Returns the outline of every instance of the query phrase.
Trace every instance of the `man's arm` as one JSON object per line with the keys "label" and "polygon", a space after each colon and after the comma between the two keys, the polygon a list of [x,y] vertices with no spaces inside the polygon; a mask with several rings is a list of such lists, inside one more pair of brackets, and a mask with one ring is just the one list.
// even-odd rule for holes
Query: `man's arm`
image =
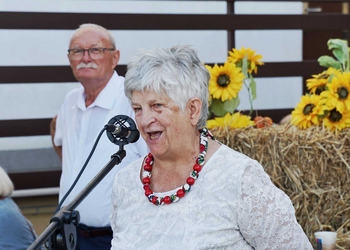
{"label": "man's arm", "polygon": [[61,160],[62,162],[62,146],[56,146],[54,142],[54,140],[56,129],[56,122],[57,116],[55,116],[52,120],[50,124],[50,132],[53,146],[57,154]]}

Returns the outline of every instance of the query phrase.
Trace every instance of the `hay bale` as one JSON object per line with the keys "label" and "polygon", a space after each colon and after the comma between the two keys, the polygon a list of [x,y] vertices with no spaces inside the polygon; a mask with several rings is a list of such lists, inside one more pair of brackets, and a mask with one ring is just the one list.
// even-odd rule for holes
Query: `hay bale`
{"label": "hay bale", "polygon": [[306,130],[301,130],[288,124],[272,127],[259,129],[253,128],[231,129],[215,128],[211,130],[216,139],[236,150],[243,153],[260,162],[276,186],[283,190],[291,199],[295,208],[297,220],[315,247],[314,231],[327,230],[337,231],[337,249],[350,249],[350,130],[348,129],[335,133],[321,127],[313,127]]}

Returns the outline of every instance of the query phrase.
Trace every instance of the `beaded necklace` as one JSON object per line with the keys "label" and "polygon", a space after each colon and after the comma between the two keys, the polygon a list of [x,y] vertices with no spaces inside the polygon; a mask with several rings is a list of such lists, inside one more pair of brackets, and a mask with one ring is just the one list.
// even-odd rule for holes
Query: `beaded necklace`
{"label": "beaded necklace", "polygon": [[151,187],[151,174],[152,168],[154,161],[153,155],[150,153],[146,156],[144,168],[143,173],[143,177],[142,182],[144,185],[145,195],[151,203],[155,205],[159,205],[170,204],[179,201],[180,198],[184,197],[186,193],[190,191],[191,187],[195,182],[198,177],[201,170],[205,162],[204,158],[206,154],[208,146],[208,137],[215,140],[213,136],[207,128],[203,128],[200,132],[200,152],[193,167],[193,170],[183,186],[177,190],[176,194],[173,194],[169,196],[162,197],[158,197],[154,195]]}

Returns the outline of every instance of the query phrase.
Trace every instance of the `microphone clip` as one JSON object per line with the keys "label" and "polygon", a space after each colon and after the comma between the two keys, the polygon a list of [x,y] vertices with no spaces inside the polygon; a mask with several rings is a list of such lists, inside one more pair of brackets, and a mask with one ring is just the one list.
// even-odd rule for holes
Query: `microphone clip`
{"label": "microphone clip", "polygon": [[123,146],[127,144],[136,142],[139,138],[140,135],[135,123],[131,117],[124,115],[117,115],[109,120],[108,124],[106,125],[105,126],[107,136],[111,142],[120,146]]}

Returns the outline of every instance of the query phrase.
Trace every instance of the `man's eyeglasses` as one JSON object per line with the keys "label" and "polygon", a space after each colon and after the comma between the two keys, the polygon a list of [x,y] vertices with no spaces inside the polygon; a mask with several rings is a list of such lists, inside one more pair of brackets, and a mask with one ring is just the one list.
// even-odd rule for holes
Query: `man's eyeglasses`
{"label": "man's eyeglasses", "polygon": [[80,60],[83,58],[85,51],[87,51],[90,58],[95,60],[98,59],[102,59],[106,50],[110,51],[114,51],[116,49],[112,48],[95,48],[83,49],[79,48],[77,49],[68,49],[69,58],[72,60]]}

